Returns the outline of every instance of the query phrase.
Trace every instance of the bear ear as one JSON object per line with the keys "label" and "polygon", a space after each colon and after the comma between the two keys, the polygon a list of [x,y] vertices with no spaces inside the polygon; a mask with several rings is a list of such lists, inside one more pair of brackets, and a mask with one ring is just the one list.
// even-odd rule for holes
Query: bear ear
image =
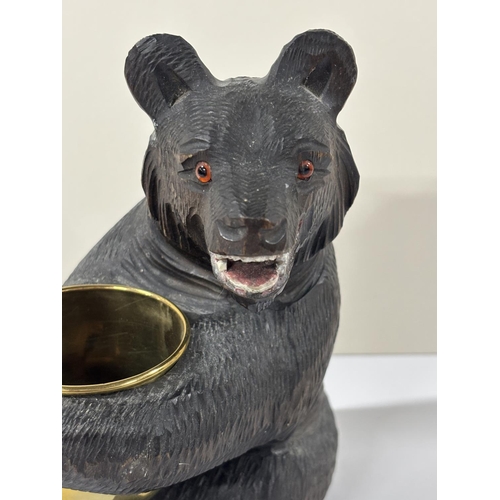
{"label": "bear ear", "polygon": [[154,120],[163,112],[173,106],[180,97],[187,92],[207,83],[214,83],[215,79],[201,61],[192,46],[179,36],[164,34],[158,34],[146,37],[136,44],[129,53],[125,65],[125,77],[131,92],[142,109]]}
{"label": "bear ear", "polygon": [[357,75],[357,69],[354,54],[351,47],[341,38],[333,32],[326,30],[310,30],[297,36],[287,45],[283,49],[279,57],[270,70],[266,80],[272,84],[302,86],[306,88],[331,108],[335,116],[339,113],[355,84]]}

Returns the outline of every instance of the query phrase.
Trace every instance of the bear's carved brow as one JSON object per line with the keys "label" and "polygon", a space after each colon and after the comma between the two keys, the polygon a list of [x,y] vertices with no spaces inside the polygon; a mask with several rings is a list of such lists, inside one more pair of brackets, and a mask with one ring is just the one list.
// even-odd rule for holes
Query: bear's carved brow
{"label": "bear's carved brow", "polygon": [[194,138],[180,145],[179,146],[179,153],[182,155],[192,155],[205,150],[209,149],[210,143],[206,140],[202,138]]}
{"label": "bear's carved brow", "polygon": [[297,154],[301,152],[312,151],[319,152],[330,153],[330,148],[324,144],[316,140],[312,139],[299,139],[296,144],[293,150],[294,154]]}

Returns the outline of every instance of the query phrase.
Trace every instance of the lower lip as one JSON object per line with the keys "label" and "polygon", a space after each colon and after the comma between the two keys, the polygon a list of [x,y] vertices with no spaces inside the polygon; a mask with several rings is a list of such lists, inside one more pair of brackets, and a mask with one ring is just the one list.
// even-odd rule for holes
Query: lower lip
{"label": "lower lip", "polygon": [[226,274],[226,283],[230,285],[233,290],[240,295],[245,296],[256,294],[260,294],[264,295],[267,292],[271,292],[275,285],[277,284],[279,277],[278,275],[274,278],[263,283],[261,283],[257,286],[242,283],[239,281],[230,279]]}
{"label": "lower lip", "polygon": [[264,263],[251,263],[233,262],[228,270],[224,273],[227,280],[231,281],[236,286],[240,286],[245,289],[253,289],[257,291],[263,287],[265,289],[269,288],[277,282],[279,275],[276,268],[277,266],[276,262],[271,262],[268,264]]}

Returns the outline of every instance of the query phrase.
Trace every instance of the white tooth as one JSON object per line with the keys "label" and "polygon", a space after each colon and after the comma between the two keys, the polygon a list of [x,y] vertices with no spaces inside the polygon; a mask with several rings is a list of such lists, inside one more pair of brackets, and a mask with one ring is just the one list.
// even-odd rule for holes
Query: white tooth
{"label": "white tooth", "polygon": [[243,257],[234,257],[234,259],[230,257],[231,260],[240,260],[243,262],[251,263],[252,262],[258,262],[275,261],[277,258],[277,256],[261,256],[249,257],[245,257],[241,256]]}
{"label": "white tooth", "polygon": [[227,269],[227,261],[223,259],[216,259],[215,261],[219,272],[225,272]]}
{"label": "white tooth", "polygon": [[280,261],[279,256],[258,256],[254,257],[236,256],[226,256],[210,253],[212,260],[218,261],[221,260],[225,261],[229,260],[234,261],[250,262],[248,263],[255,262]]}

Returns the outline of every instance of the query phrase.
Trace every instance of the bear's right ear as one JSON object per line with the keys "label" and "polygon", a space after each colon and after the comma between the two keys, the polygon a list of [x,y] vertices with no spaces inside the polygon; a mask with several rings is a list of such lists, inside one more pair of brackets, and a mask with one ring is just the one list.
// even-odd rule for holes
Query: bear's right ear
{"label": "bear's right ear", "polygon": [[158,34],[146,37],[136,44],[129,53],[125,65],[125,77],[130,90],[140,107],[154,120],[166,110],[173,106],[180,97],[187,92],[207,83],[215,83],[215,79],[201,61],[192,46],[179,36],[164,34]]}

